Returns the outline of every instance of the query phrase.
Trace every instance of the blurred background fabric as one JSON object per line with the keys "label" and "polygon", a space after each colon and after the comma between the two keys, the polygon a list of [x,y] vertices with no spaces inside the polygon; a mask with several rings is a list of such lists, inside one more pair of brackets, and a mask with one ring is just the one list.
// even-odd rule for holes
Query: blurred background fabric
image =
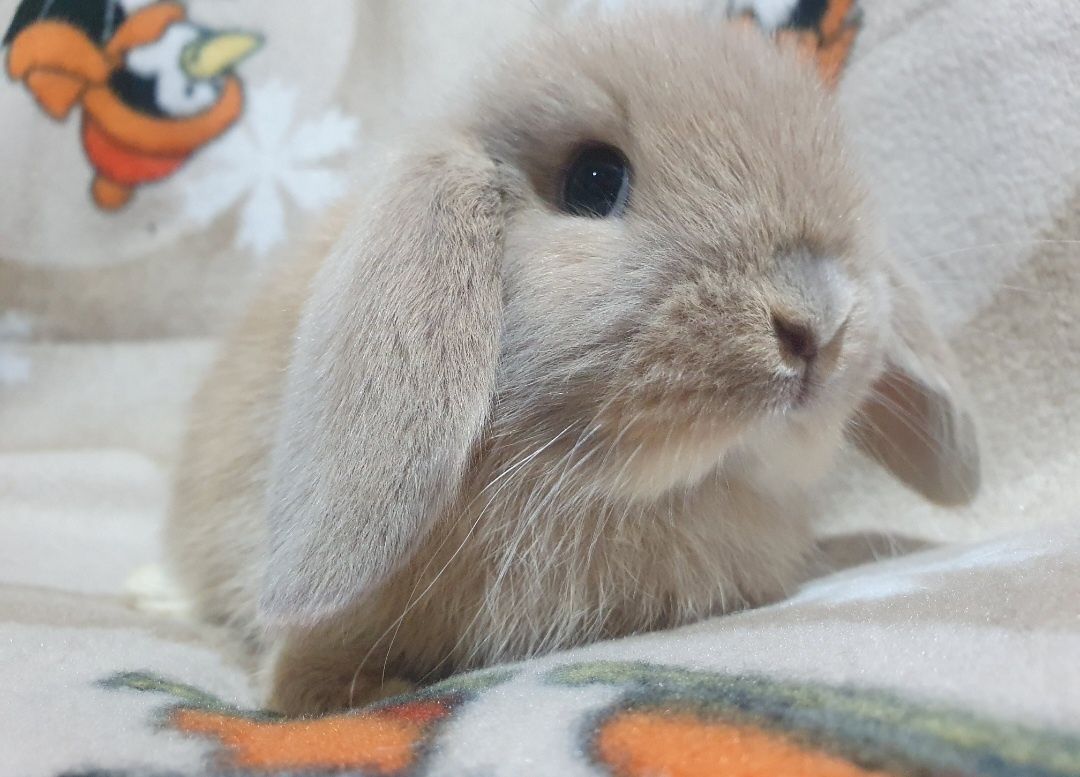
{"label": "blurred background fabric", "polygon": [[[621,3],[562,0],[321,0],[317,3],[86,1],[85,6],[0,0],[0,26],[25,14],[78,13],[87,44],[70,71],[16,50],[26,19],[5,38],[6,75],[0,83],[0,683],[0,775],[50,775],[89,765],[197,769],[207,744],[143,727],[156,703],[92,685],[119,670],[151,670],[208,688],[242,706],[254,703],[247,678],[193,629],[135,612],[125,602],[123,586],[134,569],[156,561],[171,468],[184,432],[186,405],[213,357],[216,344],[261,278],[319,229],[320,217],[363,184],[362,163],[391,145],[408,126],[450,108],[501,47],[560,15]],[[888,687],[1080,732],[1080,552],[1074,528],[1080,515],[1080,48],[1080,5],[1073,0],[862,0],[862,30],[838,92],[854,148],[861,158],[893,251],[924,280],[982,416],[985,486],[976,504],[959,512],[928,507],[851,454],[823,499],[823,533],[896,532],[938,542],[990,540],[974,563],[930,561],[928,582],[907,585],[915,573],[824,588],[803,601],[693,628],[691,635],[655,636],[599,652],[644,661],[670,653],[680,665],[794,675]],[[98,73],[119,33],[149,30],[157,13],[180,43],[198,39],[203,56],[187,66],[211,72],[219,58],[233,56],[243,107],[210,130],[192,125],[184,95],[150,109],[172,146],[101,97]],[[172,56],[164,42],[121,75],[127,100],[147,99],[138,85],[166,76],[158,64]],[[446,745],[449,762],[488,773],[485,746],[465,746],[480,728],[463,725],[460,743]],[[559,718],[552,689],[533,684],[519,693],[544,698],[528,725]],[[770,661],[752,658],[762,642],[738,636],[740,622],[752,633],[787,646]],[[604,693],[565,690],[567,708],[589,709]],[[134,143],[118,150],[93,133],[121,125]],[[52,747],[43,733],[63,725],[71,734],[63,747]],[[880,660],[851,658],[861,643]],[[205,94],[208,104],[225,106],[224,92]],[[90,6],[108,15],[90,27]],[[491,721],[509,715],[491,700]]]}

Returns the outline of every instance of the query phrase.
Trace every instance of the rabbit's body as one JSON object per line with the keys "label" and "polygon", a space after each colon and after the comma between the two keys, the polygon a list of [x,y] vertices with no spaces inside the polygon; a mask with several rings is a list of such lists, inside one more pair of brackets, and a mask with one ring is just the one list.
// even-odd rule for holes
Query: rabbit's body
{"label": "rabbit's body", "polygon": [[901,478],[939,502],[962,501],[978,482],[973,433],[956,394],[949,353],[923,316],[918,295],[881,249],[845,151],[833,107],[810,70],[748,30],[660,13],[610,26],[562,30],[528,52],[437,138],[410,151],[371,192],[335,245],[286,267],[255,301],[198,398],[170,521],[168,543],[175,571],[207,619],[228,624],[266,657],[273,705],[292,713],[331,709],[377,697],[382,676],[420,682],[449,673],[600,639],[675,625],[774,598],[798,583],[812,549],[809,486],[828,466],[853,424],[864,430],[863,445]]}
{"label": "rabbit's body", "polygon": [[206,619],[233,627],[252,647],[261,647],[265,630],[257,624],[256,607],[265,567],[265,491],[291,344],[306,290],[323,257],[314,252],[277,273],[252,302],[245,317],[229,338],[192,403],[189,427],[177,473],[164,542],[174,576],[194,597],[197,610]]}
{"label": "rabbit's body", "polygon": [[[802,578],[811,544],[807,491],[748,457],[656,501],[620,504],[591,493],[591,484],[575,476],[567,447],[581,446],[581,436],[567,434],[524,450],[488,442],[459,500],[417,550],[411,561],[392,575],[381,589],[320,629],[295,631],[280,647],[295,655],[292,682],[277,691],[279,704],[292,710],[333,708],[368,699],[379,687],[352,686],[361,658],[379,675],[431,680],[448,673],[607,638],[691,622],[713,614],[773,600]],[[265,489],[289,350],[307,288],[321,257],[313,254],[280,272],[252,304],[250,313],[233,334],[195,401],[167,537],[173,568],[205,619],[233,628],[258,655],[271,648],[257,607],[266,567]],[[758,488],[746,474],[754,468],[765,481]],[[332,678],[312,678],[322,670]]]}

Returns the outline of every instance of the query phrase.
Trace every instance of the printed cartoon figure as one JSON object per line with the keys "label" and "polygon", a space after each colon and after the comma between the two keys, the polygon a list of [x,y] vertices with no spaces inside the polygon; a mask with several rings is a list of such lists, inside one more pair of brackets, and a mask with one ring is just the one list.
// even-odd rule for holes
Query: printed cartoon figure
{"label": "printed cartoon figure", "polygon": [[714,777],[760,777],[764,775],[799,775],[803,777],[1035,777],[1063,777],[1080,774],[1080,738],[1068,732],[998,720],[936,703],[903,698],[888,691],[740,674],[730,674],[635,662],[568,663],[549,672],[549,682],[570,687],[597,685],[622,688],[624,693],[603,711],[591,715],[583,727],[592,761],[612,777]]}
{"label": "printed cartoon figure", "polygon": [[[547,685],[572,690],[595,685],[619,690],[600,710],[568,693],[565,709],[552,712],[581,732],[573,756],[585,772],[614,777],[756,777],[779,775],[820,777],[1074,777],[1080,773],[1080,739],[1072,733],[988,718],[937,703],[904,698],[888,691],[634,662],[571,663],[552,668],[542,675]],[[464,735],[451,724],[462,711],[483,704],[488,693],[518,675],[518,670],[504,669],[454,677],[428,688],[369,707],[323,717],[290,719],[272,713],[241,709],[197,687],[142,672],[122,672],[98,683],[107,690],[162,695],[168,704],[153,716],[159,730],[212,744],[204,773],[250,777],[296,777],[300,775],[373,775],[399,777],[433,774],[473,774],[444,745],[446,738]],[[509,753],[499,774],[559,773],[570,753],[553,754],[553,765],[529,760],[527,769]],[[163,773],[92,768],[65,777],[163,777]],[[486,741],[506,740],[502,719],[488,711]],[[507,713],[503,702],[498,703],[499,716]]]}
{"label": "printed cartoon figure", "polygon": [[199,149],[233,126],[243,111],[243,88],[232,69],[262,44],[258,35],[232,31],[213,31],[189,21],[183,4],[167,0],[22,0],[2,42],[7,50],[7,72],[12,79],[22,82],[50,117],[62,122],[77,105],[82,108],[82,142],[96,174],[90,190],[98,207],[116,211],[129,201],[136,187],[169,177]]}
{"label": "printed cartoon figure", "polygon": [[[480,694],[509,680],[510,673],[497,671],[456,677],[415,693],[363,709],[316,718],[288,719],[275,714],[237,708],[198,688],[141,672],[120,673],[99,683],[106,689],[162,694],[174,701],[158,718],[162,728],[215,743],[209,767],[231,775],[363,774],[385,777],[404,777],[424,771],[424,763],[432,753],[434,741],[456,713]],[[83,777],[135,777],[131,773],[94,769]]]}
{"label": "printed cartoon figure", "polygon": [[854,46],[860,26],[862,10],[856,0],[767,0],[730,0],[729,11],[736,19],[749,24],[755,24],[774,33],[782,44],[793,46],[810,61],[815,64],[824,83],[831,88],[836,86]]}

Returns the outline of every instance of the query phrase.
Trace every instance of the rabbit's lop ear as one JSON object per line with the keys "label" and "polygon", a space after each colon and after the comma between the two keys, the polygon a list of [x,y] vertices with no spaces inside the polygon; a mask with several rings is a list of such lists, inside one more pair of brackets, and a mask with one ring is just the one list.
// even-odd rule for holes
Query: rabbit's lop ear
{"label": "rabbit's lop ear", "polygon": [[978,490],[980,479],[979,451],[975,424],[949,348],[928,318],[920,295],[912,282],[891,267],[890,284],[892,288],[893,306],[886,349],[886,367],[873,386],[871,394],[859,410],[851,431],[858,445],[896,477],[934,503],[957,506],[969,502]]}
{"label": "rabbit's lop ear", "polygon": [[287,624],[311,623],[338,610],[393,572],[417,548],[439,511],[454,498],[488,416],[494,390],[501,328],[501,266],[504,200],[495,163],[466,140],[406,158],[372,200],[356,235],[337,245],[316,276],[298,328],[267,490],[269,560],[260,607],[269,620]]}

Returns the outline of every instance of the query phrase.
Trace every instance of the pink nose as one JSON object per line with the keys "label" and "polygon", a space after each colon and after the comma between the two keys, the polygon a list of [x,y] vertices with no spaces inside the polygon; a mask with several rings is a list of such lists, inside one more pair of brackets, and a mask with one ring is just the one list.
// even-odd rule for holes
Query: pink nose
{"label": "pink nose", "polygon": [[816,334],[809,325],[794,321],[779,314],[773,313],[772,323],[782,356],[786,362],[812,362],[818,354],[818,339]]}
{"label": "pink nose", "polygon": [[802,370],[809,370],[813,368],[820,374],[830,372],[838,361],[843,345],[843,340],[848,323],[846,319],[829,338],[827,342],[822,343],[822,338],[818,330],[811,324],[796,320],[790,316],[773,312],[772,323],[781,357],[789,366]]}

